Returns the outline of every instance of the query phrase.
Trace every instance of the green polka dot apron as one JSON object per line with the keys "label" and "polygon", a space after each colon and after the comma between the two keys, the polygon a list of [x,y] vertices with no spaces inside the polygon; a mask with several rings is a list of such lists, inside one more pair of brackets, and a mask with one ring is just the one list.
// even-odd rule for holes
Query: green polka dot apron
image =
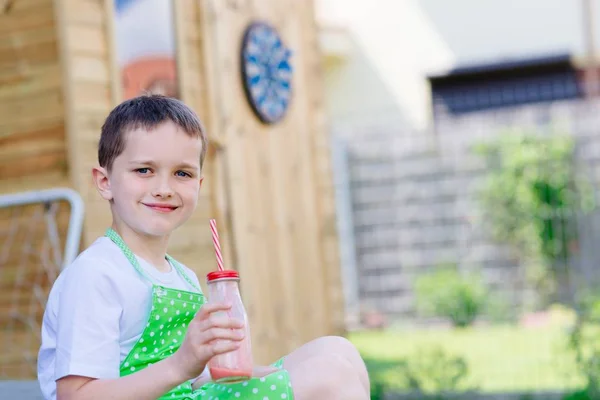
{"label": "green polka dot apron", "polygon": [[[179,349],[186,332],[188,324],[205,302],[205,297],[199,287],[189,278],[180,264],[167,254],[167,259],[170,263],[194,291],[177,290],[156,284],[140,265],[134,254],[114,230],[108,229],[105,234],[117,245],[139,274],[152,284],[152,304],[147,323],[139,339],[120,365],[120,376],[130,375],[170,356]],[[160,397],[160,400],[173,399],[198,400],[273,400],[278,399],[293,400],[290,377],[286,370],[282,370],[261,378],[253,378],[247,381],[229,384],[208,383],[194,391],[190,382],[184,382]],[[272,364],[280,369],[283,364],[283,358]]]}

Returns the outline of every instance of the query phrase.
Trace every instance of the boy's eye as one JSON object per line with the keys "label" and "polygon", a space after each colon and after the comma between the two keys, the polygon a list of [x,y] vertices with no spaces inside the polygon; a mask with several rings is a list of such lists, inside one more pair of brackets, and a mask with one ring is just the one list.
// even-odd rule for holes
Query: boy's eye
{"label": "boy's eye", "polygon": [[191,177],[191,174],[188,173],[184,171],[177,171],[176,174],[177,176],[182,177]]}
{"label": "boy's eye", "polygon": [[137,172],[141,174],[146,174],[150,172],[150,169],[148,168],[139,168],[135,170]]}

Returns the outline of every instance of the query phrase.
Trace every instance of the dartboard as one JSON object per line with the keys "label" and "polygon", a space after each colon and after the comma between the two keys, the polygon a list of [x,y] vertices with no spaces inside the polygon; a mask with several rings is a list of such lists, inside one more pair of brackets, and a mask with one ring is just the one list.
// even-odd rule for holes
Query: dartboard
{"label": "dartboard", "polygon": [[242,45],[241,58],[243,84],[247,99],[258,118],[264,123],[272,124],[282,119],[289,107],[292,91],[291,81],[292,77],[292,68],[290,62],[291,52],[284,44],[277,31],[267,23],[257,22],[249,25],[245,32]]}

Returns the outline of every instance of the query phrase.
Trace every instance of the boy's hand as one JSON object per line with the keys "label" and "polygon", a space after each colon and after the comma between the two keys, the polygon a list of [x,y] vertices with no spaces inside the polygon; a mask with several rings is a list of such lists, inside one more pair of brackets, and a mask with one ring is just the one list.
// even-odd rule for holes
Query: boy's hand
{"label": "boy's hand", "polygon": [[188,380],[200,375],[208,362],[212,357],[238,349],[241,341],[244,337],[243,322],[224,315],[216,315],[220,312],[229,310],[232,306],[223,304],[208,304],[203,305],[189,325],[182,345],[173,356],[174,365],[178,368],[182,379]]}

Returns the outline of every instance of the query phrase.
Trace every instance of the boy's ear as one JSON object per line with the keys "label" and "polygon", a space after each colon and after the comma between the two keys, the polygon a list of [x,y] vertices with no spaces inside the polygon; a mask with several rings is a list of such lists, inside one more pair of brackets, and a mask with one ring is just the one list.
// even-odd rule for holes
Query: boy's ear
{"label": "boy's ear", "polygon": [[199,180],[199,188],[201,188],[204,178],[203,175]]}
{"label": "boy's ear", "polygon": [[110,201],[113,197],[107,172],[105,168],[101,167],[94,167],[92,171],[92,175],[94,183],[96,187],[103,199]]}

